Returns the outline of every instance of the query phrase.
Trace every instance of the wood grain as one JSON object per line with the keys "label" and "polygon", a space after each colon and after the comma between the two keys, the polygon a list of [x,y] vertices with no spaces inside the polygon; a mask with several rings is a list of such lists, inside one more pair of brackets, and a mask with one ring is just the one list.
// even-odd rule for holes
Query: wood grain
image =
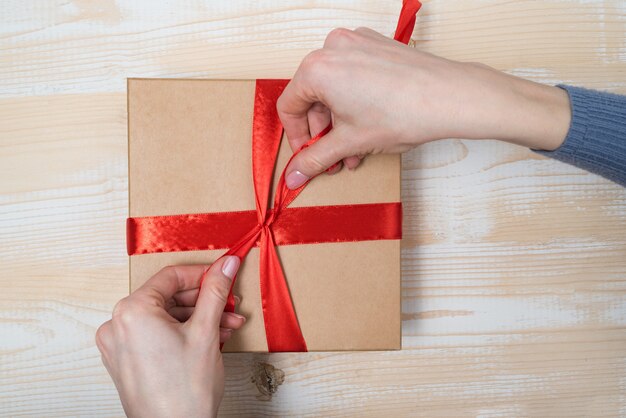
{"label": "wood grain", "polygon": [[[447,140],[421,147],[403,156],[403,198],[406,214],[403,247],[403,347],[401,352],[226,355],[228,385],[221,413],[228,416],[626,416],[626,191],[605,180],[514,146],[488,141]],[[127,259],[124,248],[124,220],[127,215],[126,77],[216,77],[239,78],[289,77],[307,51],[320,47],[327,32],[336,26],[368,26],[389,35],[394,27],[400,1],[199,1],[180,4],[151,2],[59,1],[2,2],[0,33],[0,262],[3,269],[0,284],[0,416],[122,416],[115,389],[102,366],[93,339],[96,327],[109,317],[113,304],[128,292]],[[439,1],[426,1],[413,37],[416,47],[454,59],[483,62],[514,74],[547,83],[563,82],[626,93],[626,4],[622,1]],[[258,372],[266,362],[286,374],[271,399],[259,397]]]}

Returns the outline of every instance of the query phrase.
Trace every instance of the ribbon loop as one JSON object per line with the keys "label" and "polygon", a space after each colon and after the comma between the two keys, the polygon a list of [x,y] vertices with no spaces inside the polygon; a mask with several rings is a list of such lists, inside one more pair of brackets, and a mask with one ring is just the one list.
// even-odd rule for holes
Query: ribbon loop
{"label": "ribbon loop", "polygon": [[283,132],[276,108],[276,103],[289,80],[256,80],[252,137],[252,149],[253,177],[256,205],[259,223],[264,225],[267,214],[269,197],[274,169]]}

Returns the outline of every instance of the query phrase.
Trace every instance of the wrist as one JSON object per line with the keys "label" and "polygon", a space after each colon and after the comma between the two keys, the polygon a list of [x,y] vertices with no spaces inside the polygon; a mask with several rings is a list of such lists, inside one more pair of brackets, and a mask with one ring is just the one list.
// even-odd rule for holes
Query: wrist
{"label": "wrist", "polygon": [[569,130],[571,119],[571,112],[569,98],[567,92],[560,88],[541,84],[518,78],[511,77],[513,86],[512,91],[515,98],[512,102],[516,109],[509,112],[511,119],[510,130],[504,136],[504,140],[533,149],[542,150],[555,150],[562,144]]}
{"label": "wrist", "polygon": [[560,88],[541,84],[510,75],[481,64],[469,63],[453,63],[457,77],[450,77],[457,82],[454,88],[458,95],[456,107],[452,107],[452,114],[457,115],[456,123],[442,124],[446,129],[441,137],[455,137],[473,139],[495,139],[512,143],[534,149],[554,150],[562,144],[568,132],[571,118],[571,113],[568,93]]}

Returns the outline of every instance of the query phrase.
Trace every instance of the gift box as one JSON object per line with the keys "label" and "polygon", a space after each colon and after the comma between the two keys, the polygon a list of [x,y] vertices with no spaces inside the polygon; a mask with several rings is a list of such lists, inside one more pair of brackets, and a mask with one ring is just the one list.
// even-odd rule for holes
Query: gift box
{"label": "gift box", "polygon": [[[129,212],[131,219],[184,214],[234,213],[255,210],[251,142],[256,81],[208,80],[128,79],[129,174]],[[396,238],[375,240],[278,245],[277,251],[300,328],[309,351],[362,350],[380,350],[399,349],[401,345],[400,270],[400,241]],[[334,175],[321,175],[315,178],[288,207],[296,208],[400,202],[400,157],[396,155],[377,155],[366,158],[356,170],[344,170]],[[235,310],[247,317],[247,324],[224,346],[224,351],[268,352],[259,284],[259,248],[254,247],[242,263],[233,291],[242,298]],[[130,259],[130,282],[132,291],[166,265],[211,263],[225,253],[223,249],[163,252],[133,255]],[[279,173],[293,153],[284,137],[281,142],[276,165]],[[274,175],[273,189],[277,189],[278,175]],[[332,240],[332,224],[328,228]]]}
{"label": "gift box", "polygon": [[[225,308],[246,315],[248,321],[223,347],[223,351],[246,352],[368,350],[389,350],[401,348],[401,302],[400,245],[402,216],[400,200],[400,157],[396,155],[376,155],[367,157],[355,171],[344,170],[334,175],[321,174],[294,192],[286,188],[282,172],[292,154],[276,111],[276,102],[288,80],[216,80],[128,79],[129,184],[129,216],[127,230],[131,292],[163,267],[178,264],[210,264],[225,253],[238,255],[243,260]],[[420,4],[415,0],[404,0],[395,40],[408,42]],[[310,146],[328,131],[329,127],[304,146]],[[240,296],[240,303],[235,307],[233,294]]]}

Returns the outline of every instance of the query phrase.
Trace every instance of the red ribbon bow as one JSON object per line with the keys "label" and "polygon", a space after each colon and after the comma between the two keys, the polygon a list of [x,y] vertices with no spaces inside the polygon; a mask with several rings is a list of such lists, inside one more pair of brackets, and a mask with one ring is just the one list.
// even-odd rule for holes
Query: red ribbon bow
{"label": "red ribbon bow", "polygon": [[[309,182],[294,190],[287,189],[282,171],[275,196],[273,208],[268,210],[269,195],[274,169],[283,131],[276,109],[276,102],[289,80],[256,80],[252,136],[253,158],[253,176],[256,205],[256,211],[248,211],[131,218],[127,219],[127,243],[129,255],[159,252],[230,248],[225,255],[236,255],[243,260],[253,246],[260,246],[260,286],[267,343],[269,352],[294,351],[308,351],[294,310],[285,277],[276,250],[276,245],[392,239],[401,239],[402,208],[400,202],[352,205],[323,206],[287,208]],[[415,22],[415,16],[421,5],[418,0],[404,0],[394,39],[408,44]],[[330,126],[309,141],[291,157],[317,141],[330,130]],[[225,311],[234,312],[234,300],[231,289]]]}

